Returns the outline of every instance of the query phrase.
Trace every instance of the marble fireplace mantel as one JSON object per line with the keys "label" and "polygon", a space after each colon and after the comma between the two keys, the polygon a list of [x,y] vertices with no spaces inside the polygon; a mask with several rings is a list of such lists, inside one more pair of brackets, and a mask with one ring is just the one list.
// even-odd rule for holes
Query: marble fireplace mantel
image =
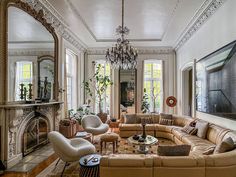
{"label": "marble fireplace mantel", "polygon": [[0,105],[0,115],[1,137],[1,152],[0,156],[2,161],[6,164],[8,168],[12,167],[22,159],[22,136],[25,128],[28,122],[33,118],[38,116],[42,116],[48,119],[49,125],[49,131],[55,130],[59,130],[59,122],[61,119],[61,106],[64,102],[51,102],[47,103],[23,104],[12,104]]}

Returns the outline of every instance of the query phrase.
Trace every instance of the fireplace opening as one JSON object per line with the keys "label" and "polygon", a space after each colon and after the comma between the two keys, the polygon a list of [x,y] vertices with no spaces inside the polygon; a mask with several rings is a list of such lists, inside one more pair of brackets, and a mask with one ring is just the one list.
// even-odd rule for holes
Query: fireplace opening
{"label": "fireplace opening", "polygon": [[23,151],[23,156],[25,156],[32,152],[39,147],[48,143],[48,139],[49,125],[48,121],[46,118],[42,117],[38,116],[40,117],[35,117],[30,120],[27,124],[24,131],[23,135],[23,139],[22,144],[23,142],[22,148],[23,146],[22,153]]}

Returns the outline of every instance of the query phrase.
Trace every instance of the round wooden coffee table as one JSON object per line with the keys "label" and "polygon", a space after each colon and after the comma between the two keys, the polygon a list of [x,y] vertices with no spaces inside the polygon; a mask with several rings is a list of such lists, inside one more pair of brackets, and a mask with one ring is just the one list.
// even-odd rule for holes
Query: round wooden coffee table
{"label": "round wooden coffee table", "polygon": [[[133,139],[133,136],[132,136],[128,138],[128,142],[129,142],[134,145],[138,145],[139,146],[138,151],[140,153],[144,154],[148,153],[149,149],[148,146],[150,146],[158,143],[158,139],[150,135],[147,135],[146,140],[145,138],[144,142],[140,142],[137,140]],[[141,138],[141,135],[137,135],[140,136]]]}
{"label": "round wooden coffee table", "polygon": [[79,176],[82,177],[99,177],[99,167],[101,155],[97,154],[90,154],[92,155],[87,155],[81,158],[79,162],[80,166]]}

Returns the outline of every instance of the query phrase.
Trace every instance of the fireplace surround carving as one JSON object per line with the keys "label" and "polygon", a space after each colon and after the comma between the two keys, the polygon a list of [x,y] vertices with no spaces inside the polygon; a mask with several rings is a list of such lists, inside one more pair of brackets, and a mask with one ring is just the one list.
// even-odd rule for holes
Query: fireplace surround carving
{"label": "fireplace surround carving", "polygon": [[[61,118],[61,106],[62,102],[51,102],[49,103],[33,104],[29,104],[23,105],[25,104],[11,105],[0,105],[1,125],[2,129],[2,136],[1,138],[3,141],[1,145],[1,158],[6,164],[8,168],[10,168],[21,160],[23,156],[29,152],[23,153],[24,148],[23,145],[23,137],[26,129],[32,120],[41,119],[45,120],[47,127],[47,132],[54,130],[59,130],[59,122]],[[36,148],[37,146],[33,147]]]}

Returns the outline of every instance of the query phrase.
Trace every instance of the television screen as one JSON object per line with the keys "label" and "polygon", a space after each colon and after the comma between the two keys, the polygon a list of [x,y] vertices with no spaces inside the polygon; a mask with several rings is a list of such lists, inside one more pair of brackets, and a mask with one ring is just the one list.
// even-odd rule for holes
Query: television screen
{"label": "television screen", "polygon": [[227,118],[236,119],[236,58],[236,40],[200,60],[196,64],[196,107],[197,111],[208,113],[213,115]]}

